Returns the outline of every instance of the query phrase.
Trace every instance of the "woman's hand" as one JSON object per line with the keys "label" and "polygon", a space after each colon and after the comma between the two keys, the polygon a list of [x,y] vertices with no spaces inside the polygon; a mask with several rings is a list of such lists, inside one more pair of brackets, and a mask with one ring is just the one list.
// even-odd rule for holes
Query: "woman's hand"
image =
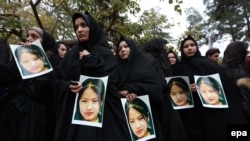
{"label": "woman's hand", "polygon": [[78,93],[82,88],[82,85],[78,84],[80,83],[76,81],[75,80],[73,84],[72,82],[69,86],[70,91],[74,93]]}
{"label": "woman's hand", "polygon": [[119,94],[123,96],[123,97],[127,97],[126,96],[129,92],[126,90],[121,90],[123,91],[119,91]]}
{"label": "woman's hand", "polygon": [[17,44],[19,45],[26,46],[29,44],[26,42],[18,42]]}
{"label": "woman's hand", "polygon": [[138,95],[134,93],[130,93],[130,92],[126,90],[121,90],[123,91],[119,91],[119,94],[123,96],[124,97],[126,97],[129,102],[133,102],[133,101],[137,96]]}
{"label": "woman's hand", "polygon": [[86,50],[82,50],[84,51],[79,52],[79,58],[81,61],[83,57],[89,54],[91,54]]}
{"label": "woman's hand", "polygon": [[133,102],[133,101],[137,96],[137,94],[133,93],[128,93],[126,96],[126,97],[129,102]]}
{"label": "woman's hand", "polygon": [[196,92],[197,90],[196,84],[194,83],[189,85],[191,86],[190,87],[192,92]]}

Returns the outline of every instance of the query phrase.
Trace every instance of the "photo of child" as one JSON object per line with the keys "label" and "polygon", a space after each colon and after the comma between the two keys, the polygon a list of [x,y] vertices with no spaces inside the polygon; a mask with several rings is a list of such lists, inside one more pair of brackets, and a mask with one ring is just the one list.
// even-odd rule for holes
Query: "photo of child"
{"label": "photo of child", "polygon": [[23,79],[25,79],[39,76],[47,73],[53,70],[53,69],[43,49],[39,40],[25,46],[19,45],[10,45],[10,47],[17,65],[20,73]]}

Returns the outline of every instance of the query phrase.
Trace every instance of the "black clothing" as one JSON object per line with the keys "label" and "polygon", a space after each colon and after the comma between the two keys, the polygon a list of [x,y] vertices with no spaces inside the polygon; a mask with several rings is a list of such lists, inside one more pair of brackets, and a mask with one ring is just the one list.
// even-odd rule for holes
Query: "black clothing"
{"label": "black clothing", "polygon": [[[247,85],[247,83],[249,79],[247,79],[250,75],[245,69],[245,57],[247,54],[248,43],[247,45],[246,43],[239,41],[234,41],[236,42],[232,42],[229,44],[224,52],[224,55],[222,64],[220,66],[229,77],[232,82],[238,86],[240,93],[236,93],[239,94],[240,94],[244,111],[245,111],[246,115],[248,118],[249,120],[250,114],[250,92],[249,85]],[[249,122],[250,124],[250,119]]]}
{"label": "black clothing", "polygon": [[[226,130],[228,125],[239,125],[247,123],[245,116],[244,116],[240,99],[236,86],[236,85],[229,81],[229,77],[219,68],[219,66],[210,60],[200,55],[196,41],[190,38],[186,38],[181,45],[181,60],[179,64],[175,66],[174,72],[176,76],[188,76],[192,85],[195,81],[194,80],[194,75],[209,75],[219,73],[221,80],[225,93],[229,107],[230,108],[221,109],[203,108],[202,105],[197,93],[198,92],[193,92],[194,104],[194,108],[188,109],[179,110],[186,129],[188,134],[189,139],[190,141],[195,140],[212,141],[216,140],[221,141],[226,141]],[[197,51],[194,56],[190,57],[186,56],[183,51],[185,40],[193,40],[196,45]]]}
{"label": "black clothing", "polygon": [[[153,66],[156,70],[158,73],[159,71],[162,76],[160,77],[163,78],[173,75],[173,71],[171,65],[167,56],[167,53],[164,47],[167,42],[166,40],[160,38],[156,38],[149,41],[146,46],[146,52],[151,54],[154,58],[151,62]],[[162,82],[165,83],[167,82]]]}
{"label": "black clothing", "polygon": [[44,29],[43,31],[43,39],[42,43],[41,43],[45,52],[50,51],[54,52],[53,51],[54,47],[56,46],[56,42],[54,37],[46,31]]}
{"label": "black clothing", "polygon": [[8,44],[3,40],[0,40],[0,79],[1,77],[0,82],[0,86],[5,86],[7,85],[7,81],[5,81],[9,79],[9,74],[7,73],[9,73],[6,65],[10,60],[10,52]]}
{"label": "black clothing", "polygon": [[[78,13],[73,16],[73,24],[78,15],[78,17],[88,18],[87,24],[90,29],[89,38],[88,42],[80,42],[70,50],[67,53],[61,62],[58,67],[58,74],[56,74],[58,78],[54,81],[54,85],[55,91],[54,91],[56,111],[56,131],[54,141],[80,141],[84,140],[89,141],[127,141],[131,140],[128,129],[119,94],[116,86],[117,82],[116,73],[116,58],[112,53],[109,48],[103,32],[97,25],[97,24],[91,15],[86,12],[83,14]],[[102,128],[80,125],[71,124],[72,117],[74,105],[76,94],[72,93],[68,88],[71,80],[79,81],[80,75],[83,75],[97,77],[109,76],[108,81],[103,117],[103,123]],[[85,56],[80,61],[79,56],[79,52],[85,49],[91,54]]]}
{"label": "black clothing", "polygon": [[157,74],[161,79],[162,90],[163,98],[163,115],[161,119],[163,123],[163,129],[165,137],[166,140],[173,141],[177,141],[182,140],[180,141],[185,141],[187,140],[187,136],[183,125],[179,113],[172,108],[171,101],[169,96],[168,87],[165,78],[173,75],[172,68],[172,67],[167,57],[167,55],[165,49],[163,48],[166,42],[166,40],[157,38],[149,41],[149,42],[146,46],[146,53],[143,54],[146,59],[153,67],[156,70]]}
{"label": "black clothing", "polygon": [[53,49],[53,56],[52,54],[49,58],[50,63],[54,69],[55,68],[59,65],[59,64],[63,58],[62,59],[59,55],[59,51],[58,50],[61,45],[62,44],[64,43],[58,42],[56,43],[55,44],[55,45]]}
{"label": "black clothing", "polygon": [[156,72],[150,64],[146,62],[145,58],[143,57],[142,53],[137,47],[135,43],[130,39],[123,39],[120,41],[125,41],[130,49],[130,53],[128,58],[127,60],[123,60],[119,58],[119,55],[117,55],[119,59],[118,68],[118,87],[119,91],[124,90],[128,90],[129,92],[137,94],[137,96],[145,95],[149,95],[149,98],[151,106],[154,122],[156,133],[156,139],[153,139],[159,141],[164,140],[163,138],[162,125],[161,120],[163,108],[162,101],[163,100],[161,91],[162,87],[160,83],[160,79],[157,74]]}
{"label": "black clothing", "polygon": [[[43,75],[38,77],[23,80],[21,77],[14,59],[4,63],[0,63],[0,67],[5,71],[1,71],[1,75],[5,75],[7,77],[2,77],[1,80],[8,88],[8,95],[1,99],[0,128],[0,140],[3,141],[52,141],[53,137],[54,125],[54,114],[52,102],[52,98],[50,80],[50,74]],[[4,54],[9,53],[8,51]]]}
{"label": "black clothing", "polygon": [[60,63],[62,59],[61,57],[60,59],[60,57],[56,55],[52,55],[49,59],[50,63],[54,69],[55,68],[60,64]]}
{"label": "black clothing", "polygon": [[237,86],[240,88],[242,100],[243,108],[247,117],[247,118],[250,125],[250,77],[244,77],[237,80]]}

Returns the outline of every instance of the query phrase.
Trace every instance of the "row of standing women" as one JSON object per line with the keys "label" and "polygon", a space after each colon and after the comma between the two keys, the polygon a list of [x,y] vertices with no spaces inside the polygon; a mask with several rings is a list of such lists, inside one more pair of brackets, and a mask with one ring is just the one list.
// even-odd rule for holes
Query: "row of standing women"
{"label": "row of standing women", "polygon": [[[139,96],[148,95],[151,106],[155,129],[156,138],[151,140],[164,141],[186,141],[198,140],[203,141],[222,141],[226,140],[226,130],[228,125],[244,125],[248,123],[245,114],[249,107],[247,104],[242,109],[242,100],[235,83],[227,80],[231,79],[218,65],[201,56],[196,41],[190,37],[184,39],[181,44],[181,61],[174,66],[171,66],[164,49],[167,40],[159,39],[154,39],[148,42],[146,46],[146,54],[138,48],[133,40],[126,38],[122,38],[118,43],[116,56],[113,55],[105,38],[104,34],[92,16],[87,12],[83,13],[75,13],[72,18],[74,29],[79,42],[76,46],[69,50],[58,65],[58,59],[50,59],[50,61],[55,60],[54,71],[38,77],[23,80],[20,75],[16,66],[15,61],[9,61],[9,56],[3,57],[0,66],[1,83],[8,86],[8,95],[1,99],[0,134],[0,141],[78,141],[82,140],[93,141],[107,140],[112,141],[122,140],[127,141],[131,140],[130,132],[127,126],[127,122],[120,98],[125,98],[132,103]],[[195,93],[196,91],[193,75],[209,75],[215,73],[219,73],[228,100],[229,108],[223,109],[211,109],[203,107],[198,99],[198,95],[194,94],[195,108],[179,110],[177,111],[172,109],[165,77],[176,76],[188,76],[191,82],[191,89]],[[72,84],[71,81],[79,81],[80,74],[92,77],[99,77],[108,76],[107,94],[104,102],[105,106],[104,111],[102,128],[71,124],[76,94],[84,87],[80,83]],[[40,40],[45,51],[54,50],[55,42],[52,36],[45,31],[33,28],[27,31],[28,36],[27,41],[30,43],[34,41],[30,36],[36,37]]]}
{"label": "row of standing women", "polygon": [[[229,125],[247,125],[247,120],[242,107],[241,97],[237,88],[235,84],[230,80],[229,75],[225,74],[225,70],[220,67],[215,63],[208,59],[202,56],[199,51],[197,42],[193,38],[189,37],[184,39],[181,43],[181,60],[174,70],[174,75],[181,75],[188,76],[190,80],[191,85],[190,85],[193,92],[194,100],[195,104],[195,108],[182,110],[180,112],[181,117],[187,132],[189,140],[203,140],[207,141],[214,140],[227,140],[227,128],[229,128]],[[221,79],[228,102],[230,108],[222,109],[211,109],[202,107],[200,101],[196,92],[196,87],[194,83],[194,75],[209,75],[218,73]]]}

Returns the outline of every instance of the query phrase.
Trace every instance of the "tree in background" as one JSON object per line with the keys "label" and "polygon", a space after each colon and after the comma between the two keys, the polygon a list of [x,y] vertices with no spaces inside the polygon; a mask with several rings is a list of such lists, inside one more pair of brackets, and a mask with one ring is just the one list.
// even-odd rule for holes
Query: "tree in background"
{"label": "tree in background", "polygon": [[[68,42],[69,44],[76,39],[71,19],[74,12],[83,12],[86,10],[92,14],[100,24],[109,40],[115,43],[121,35],[133,37],[140,43],[146,40],[142,38],[148,38],[151,36],[148,32],[153,31],[154,35],[165,37],[164,36],[168,35],[167,28],[170,28],[170,25],[165,17],[153,10],[144,12],[144,13],[141,17],[140,22],[132,22],[128,15],[137,15],[141,9],[137,2],[138,0],[85,0],[84,2],[81,0],[15,0],[0,0],[0,38],[4,39],[9,43],[15,43],[21,40],[25,40],[26,32],[27,29],[32,26],[38,26],[46,30],[54,36],[58,40]],[[169,4],[174,4],[177,12],[181,13],[180,5],[183,0],[177,0],[175,1],[169,0]],[[147,16],[151,16],[155,21],[147,19]],[[153,21],[154,23],[154,30],[150,24]]]}
{"label": "tree in background", "polygon": [[250,1],[248,0],[236,0],[238,1],[232,0],[204,0],[204,4],[206,4],[206,12],[209,18],[209,22],[211,29],[217,32],[217,38],[221,38],[228,33],[231,37],[233,41],[237,40],[250,41],[250,18],[249,20],[250,14]]}

